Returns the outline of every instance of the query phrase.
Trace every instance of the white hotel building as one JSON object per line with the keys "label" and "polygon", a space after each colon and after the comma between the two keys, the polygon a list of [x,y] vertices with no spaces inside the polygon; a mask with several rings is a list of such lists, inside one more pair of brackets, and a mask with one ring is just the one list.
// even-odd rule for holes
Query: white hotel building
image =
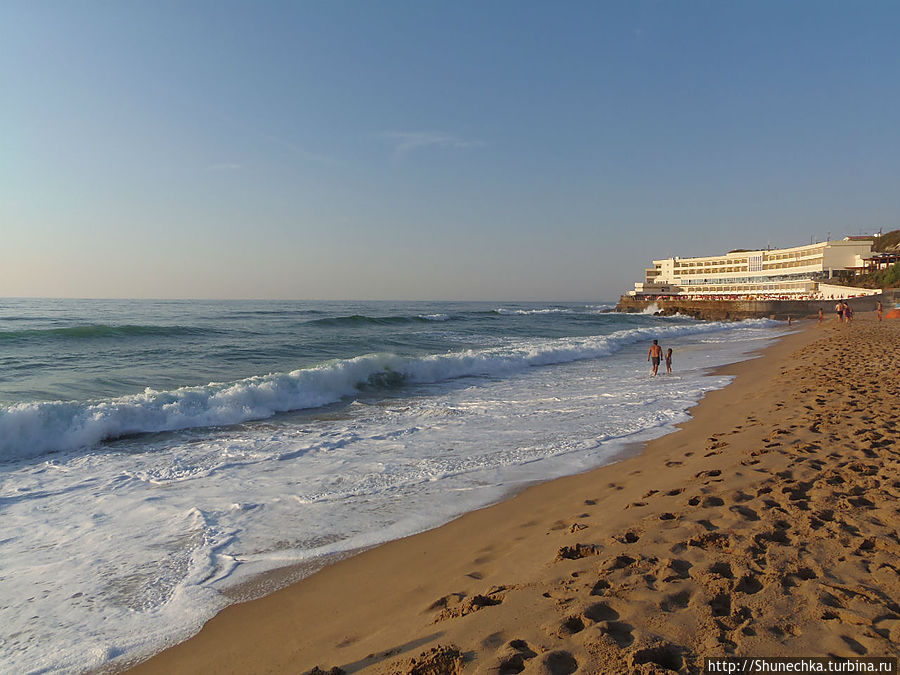
{"label": "white hotel building", "polygon": [[646,269],[645,280],[636,284],[631,296],[679,296],[718,297],[739,296],[764,299],[774,297],[797,298],[834,298],[871,293],[867,290],[828,285],[827,281],[837,272],[863,267],[864,261],[872,255],[873,240],[869,238],[846,238],[844,239],[782,249],[747,251],[738,251],[715,256],[683,258],[676,257],[653,261],[654,266]]}

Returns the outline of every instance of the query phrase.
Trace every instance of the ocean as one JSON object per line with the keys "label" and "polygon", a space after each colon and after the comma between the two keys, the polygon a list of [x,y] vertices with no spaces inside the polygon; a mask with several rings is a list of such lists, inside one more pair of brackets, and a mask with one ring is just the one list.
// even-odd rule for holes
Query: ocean
{"label": "ocean", "polygon": [[[432,528],[535,482],[579,472],[613,461],[626,445],[669,433],[706,391],[726,385],[729,377],[708,375],[713,367],[746,358],[780,333],[773,320],[721,323],[611,312],[612,303],[157,301],[0,299],[0,667],[0,671],[20,673],[77,672],[125,664],[188,637],[228,603],[272,589],[257,582],[266,571],[288,569],[278,577],[283,584],[360,549]],[[674,350],[674,373],[651,378],[646,356],[651,338]]]}

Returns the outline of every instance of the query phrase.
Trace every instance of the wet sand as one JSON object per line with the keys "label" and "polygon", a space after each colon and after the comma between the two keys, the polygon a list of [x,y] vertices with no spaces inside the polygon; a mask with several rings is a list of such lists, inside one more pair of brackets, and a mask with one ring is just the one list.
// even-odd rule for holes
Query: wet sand
{"label": "wet sand", "polygon": [[679,431],[647,444],[641,453],[610,466],[535,486],[504,502],[464,516],[440,528],[366,551],[268,596],[224,609],[195,637],[137,666],[136,673],[304,673],[316,666],[353,673],[564,673],[701,672],[704,657],[732,654],[762,656],[899,656],[900,646],[900,427],[896,418],[900,396],[900,321],[877,322],[860,314],[851,326],[807,321],[756,359],[722,369],[738,377],[727,388],[708,393]]}

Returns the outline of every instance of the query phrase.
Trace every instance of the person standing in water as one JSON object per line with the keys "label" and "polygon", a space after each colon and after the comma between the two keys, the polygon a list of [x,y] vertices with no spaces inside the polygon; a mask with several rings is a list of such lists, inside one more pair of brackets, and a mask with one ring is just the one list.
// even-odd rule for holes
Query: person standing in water
{"label": "person standing in water", "polygon": [[823,309],[820,307],[818,311],[818,326],[819,324],[820,326],[823,321],[824,316]]}
{"label": "person standing in water", "polygon": [[661,347],[658,344],[658,340],[654,339],[648,353],[648,361],[652,361],[652,375],[656,377],[660,363],[662,351]]}
{"label": "person standing in water", "polygon": [[883,313],[883,306],[881,301],[877,301],[877,317],[879,322],[882,321]]}
{"label": "person standing in water", "polygon": [[672,355],[673,351],[672,348],[668,348],[666,352],[665,357],[666,373],[671,375],[672,371],[671,363],[672,365]]}

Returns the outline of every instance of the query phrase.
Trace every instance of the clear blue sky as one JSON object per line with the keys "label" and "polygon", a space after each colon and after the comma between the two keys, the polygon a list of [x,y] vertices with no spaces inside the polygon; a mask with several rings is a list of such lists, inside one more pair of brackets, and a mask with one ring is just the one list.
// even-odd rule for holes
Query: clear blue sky
{"label": "clear blue sky", "polygon": [[774,246],[900,227],[900,3],[891,1],[527,2],[518,1],[388,2],[70,1],[4,0],[0,10],[0,296],[309,298],[314,299],[608,299],[629,288],[653,257],[718,253],[732,248]]}

